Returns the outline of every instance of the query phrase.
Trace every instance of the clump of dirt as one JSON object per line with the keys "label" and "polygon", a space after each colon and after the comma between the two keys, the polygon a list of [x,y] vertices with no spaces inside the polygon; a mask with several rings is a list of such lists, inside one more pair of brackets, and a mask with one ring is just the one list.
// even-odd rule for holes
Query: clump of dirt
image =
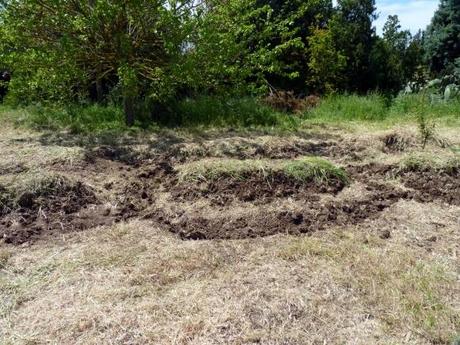
{"label": "clump of dirt", "polygon": [[404,186],[413,190],[414,199],[420,202],[431,202],[438,200],[454,205],[460,205],[460,171],[457,169],[438,169],[430,167],[407,169],[401,169],[401,167],[394,165],[372,164],[366,165],[347,167],[348,173],[354,178],[360,181],[367,183],[371,180],[381,180],[389,177],[400,179]]}
{"label": "clump of dirt", "polygon": [[98,200],[92,189],[80,182],[74,183],[62,178],[51,180],[46,184],[35,190],[19,192],[2,190],[2,194],[8,193],[9,202],[6,208],[2,208],[2,216],[0,220],[0,235],[6,243],[19,244],[26,242],[44,233],[80,230],[95,226],[107,221],[99,218],[98,212],[93,212],[90,206],[98,205]]}
{"label": "clump of dirt", "polygon": [[309,200],[302,209],[294,212],[285,210],[269,212],[262,208],[256,215],[231,217],[225,216],[208,218],[204,215],[190,215],[185,212],[178,212],[174,214],[169,214],[161,209],[157,209],[148,216],[186,240],[223,239],[239,239],[268,236],[280,233],[303,234],[325,229],[332,226],[357,224],[377,215],[382,211],[402,199],[410,198],[410,192],[399,190],[395,190],[390,187],[379,186],[366,198],[359,200],[331,201],[323,204],[318,200]]}
{"label": "clump of dirt", "polygon": [[460,205],[460,174],[457,172],[437,171],[433,169],[428,169],[424,171],[408,172],[402,173],[401,180],[405,185],[407,187],[416,190],[415,200],[422,202],[432,202],[436,200],[441,200],[449,204],[456,205]]}
{"label": "clump of dirt", "polygon": [[145,161],[153,157],[151,153],[138,151],[128,147],[118,146],[114,147],[110,146],[100,146],[86,153],[85,158],[87,162],[94,163],[97,158],[103,159],[111,161],[118,162],[131,166],[138,167]]}
{"label": "clump of dirt", "polygon": [[[167,160],[159,159],[157,162],[146,165],[141,168],[135,170],[133,176],[123,187],[121,192],[118,196],[119,206],[114,214],[116,221],[126,220],[138,216],[144,210],[155,202],[157,191],[162,188],[163,183],[174,184],[176,180],[176,172],[172,165]],[[111,186],[106,186],[106,188],[111,188]]]}
{"label": "clump of dirt", "polygon": [[335,194],[342,190],[346,184],[344,181],[337,178],[331,178],[324,181],[303,181],[297,180],[279,172],[275,172],[269,176],[264,176],[257,172],[248,172],[237,178],[226,176],[216,180],[179,182],[177,185],[175,179],[170,187],[170,191],[172,196],[175,201],[191,201],[201,198],[206,198],[211,200],[215,204],[222,205],[226,205],[230,203],[235,199],[245,202],[252,202],[258,204],[267,203],[272,201],[276,198],[294,197],[298,199],[307,200],[316,200],[319,198],[318,193],[326,193]]}

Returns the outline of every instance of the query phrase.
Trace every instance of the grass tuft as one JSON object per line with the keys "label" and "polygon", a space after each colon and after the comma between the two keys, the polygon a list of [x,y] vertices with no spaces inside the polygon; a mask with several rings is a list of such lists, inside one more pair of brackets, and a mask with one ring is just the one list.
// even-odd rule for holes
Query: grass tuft
{"label": "grass tuft", "polygon": [[400,162],[399,166],[399,170],[404,171],[421,171],[434,169],[434,170],[448,173],[449,174],[457,174],[460,170],[460,156],[436,156],[431,154],[415,153],[406,157]]}
{"label": "grass tuft", "polygon": [[245,179],[256,174],[268,178],[273,175],[279,173],[283,174],[290,179],[302,182],[326,183],[333,179],[338,180],[346,184],[349,182],[348,177],[345,171],[326,160],[315,157],[304,157],[304,158],[293,160],[247,160],[225,159],[208,159],[184,165],[179,169],[179,177],[182,181],[189,180],[217,180],[223,178]]}
{"label": "grass tuft", "polygon": [[307,157],[299,160],[288,161],[283,164],[282,170],[285,175],[297,180],[305,182],[313,180],[318,183],[323,183],[333,179],[338,180],[348,185],[349,179],[344,169],[338,167],[326,160],[315,157]]}

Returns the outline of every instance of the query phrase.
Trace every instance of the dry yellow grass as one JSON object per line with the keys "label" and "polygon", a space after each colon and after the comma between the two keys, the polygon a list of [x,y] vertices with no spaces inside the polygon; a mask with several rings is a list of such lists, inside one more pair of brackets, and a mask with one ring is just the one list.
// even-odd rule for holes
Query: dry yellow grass
{"label": "dry yellow grass", "polygon": [[[375,218],[356,226],[336,228],[302,237],[284,235],[234,241],[184,241],[147,220],[134,219],[128,222],[45,239],[30,245],[12,246],[0,242],[0,344],[194,344],[198,345],[225,344],[386,344],[450,344],[460,332],[460,207],[438,203],[421,204],[414,201],[400,201]],[[17,157],[31,169],[44,169],[57,159],[69,164],[83,156],[79,147],[67,149],[57,145],[52,149],[34,140],[26,142],[13,140],[30,136],[9,128],[2,137],[0,145],[7,158],[0,158],[0,164],[9,164]],[[236,203],[231,211],[211,210],[232,217],[258,211],[256,206]],[[361,140],[372,142],[363,154],[378,153],[381,133],[376,132]],[[264,205],[266,212],[273,212],[274,206],[295,210],[299,204],[287,198],[278,204]],[[294,138],[270,139],[265,137],[246,140],[276,145]],[[199,212],[207,212],[209,204],[203,201],[186,206]],[[365,188],[358,184],[342,193],[366,193]],[[388,156],[396,162],[407,154],[403,153]],[[87,182],[92,184],[95,172],[86,174]],[[112,178],[101,174],[99,184]],[[380,234],[386,231],[391,235],[382,240]],[[344,157],[336,157],[336,162],[342,162]]]}
{"label": "dry yellow grass", "polygon": [[[417,216],[425,210],[416,211],[413,203],[403,203],[387,213],[395,218],[390,226],[398,226],[390,240],[381,240],[366,224],[356,229],[338,230],[302,238],[282,236],[255,240],[184,242],[144,221],[137,221],[80,233],[61,240],[38,243],[31,247],[16,248],[2,270],[0,288],[3,297],[0,308],[2,344],[54,343],[93,344],[109,343],[132,344],[313,344],[325,342],[329,344],[448,344],[460,327],[458,270],[459,236],[455,216],[460,214],[458,207],[435,212],[429,221],[402,218],[405,212],[416,212]],[[428,250],[429,244],[408,246],[405,241],[414,243],[409,233],[399,233],[399,229],[415,230],[419,226],[418,236],[430,236],[438,226],[443,223],[442,237]]]}

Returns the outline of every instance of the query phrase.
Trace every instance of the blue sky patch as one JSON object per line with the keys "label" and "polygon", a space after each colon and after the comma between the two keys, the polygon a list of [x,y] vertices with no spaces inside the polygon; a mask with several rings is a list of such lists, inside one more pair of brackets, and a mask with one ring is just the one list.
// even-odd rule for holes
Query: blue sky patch
{"label": "blue sky patch", "polygon": [[401,23],[402,29],[409,29],[414,34],[420,29],[425,29],[439,5],[439,0],[376,0],[377,12],[380,16],[374,24],[377,29],[377,33],[381,35],[383,26],[388,16],[391,15],[397,14]]}

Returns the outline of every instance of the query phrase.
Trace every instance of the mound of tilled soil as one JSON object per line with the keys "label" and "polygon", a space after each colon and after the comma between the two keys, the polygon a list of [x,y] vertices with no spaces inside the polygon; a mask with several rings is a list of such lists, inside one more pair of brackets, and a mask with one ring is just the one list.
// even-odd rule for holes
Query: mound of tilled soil
{"label": "mound of tilled soil", "polygon": [[271,202],[276,198],[282,198],[293,197],[297,199],[308,200],[318,200],[318,193],[326,193],[335,194],[342,190],[346,184],[342,180],[331,178],[324,182],[316,181],[300,181],[289,177],[281,173],[275,173],[267,177],[257,173],[252,173],[240,178],[224,177],[217,180],[205,181],[202,182],[192,181],[183,182],[170,186],[170,191],[174,200],[179,201],[192,201],[201,198],[206,198],[219,205],[226,205],[230,203],[235,199],[245,202],[250,202],[259,204]]}
{"label": "mound of tilled soil", "polygon": [[153,211],[147,218],[153,219],[174,233],[178,234],[181,238],[192,240],[215,239],[240,239],[273,235],[278,233],[303,234],[320,230],[333,226],[357,224],[367,219],[375,216],[385,209],[402,199],[412,198],[408,192],[383,186],[379,186],[365,198],[358,200],[332,201],[325,203],[315,200],[308,201],[302,209],[295,212],[282,210],[270,213],[263,209],[254,215],[230,217],[226,216],[209,218],[205,215],[199,216],[192,216],[184,212],[170,214],[160,209]]}
{"label": "mound of tilled soil", "polygon": [[[201,181],[179,181],[174,165],[177,160],[167,155],[159,155],[152,158],[140,158],[126,150],[119,151],[102,148],[88,158],[88,166],[75,167],[83,177],[87,168],[95,165],[100,168],[91,170],[93,175],[106,173],[103,163],[111,162],[111,182],[93,181],[94,189],[84,184],[62,180],[59,187],[38,195],[26,192],[11,198],[7,189],[0,186],[0,235],[6,242],[16,244],[32,241],[44,235],[82,230],[127,219],[147,216],[160,226],[186,239],[238,239],[271,235],[279,233],[302,234],[338,226],[354,225],[375,216],[401,199],[414,199],[420,202],[442,201],[454,205],[460,205],[460,180],[459,171],[441,171],[433,169],[402,171],[399,167],[375,164],[358,166],[349,166],[346,170],[352,181],[358,181],[368,188],[368,193],[345,198],[336,196],[346,185],[339,179],[329,179],[324,182],[313,181],[305,182],[291,178],[281,173],[276,173],[265,176],[259,173],[251,173],[241,178],[223,177],[217,180]],[[274,151],[259,151],[260,157],[283,158],[304,154],[307,149],[321,155],[341,154],[336,145],[328,143],[317,147],[298,147],[292,151],[281,148]],[[190,207],[199,200],[208,202],[218,216],[213,218]],[[254,205],[255,211],[250,214],[232,214],[231,208],[240,203]],[[276,207],[277,202],[287,198],[293,199],[299,207],[295,212]],[[385,181],[397,177],[409,191],[404,191],[390,185]],[[170,196],[169,205],[157,206],[158,192]],[[102,203],[108,194],[116,208],[107,210]],[[171,212],[171,207],[190,211]],[[268,208],[275,211],[267,212]]]}
{"label": "mound of tilled soil", "polygon": [[370,180],[381,180],[390,177],[399,177],[404,186],[413,190],[414,199],[420,202],[432,202],[438,200],[454,205],[460,205],[460,171],[456,169],[446,170],[431,168],[427,168],[416,170],[402,170],[398,167],[389,165],[371,164],[367,165],[350,167],[347,170],[353,178],[366,183]]}
{"label": "mound of tilled soil", "polygon": [[[0,220],[0,235],[6,243],[20,244],[36,238],[47,233],[54,232],[66,232],[90,228],[98,225],[107,223],[102,211],[97,208],[98,201],[95,194],[92,189],[80,182],[74,183],[67,181],[60,181],[59,187],[51,189],[42,193],[25,192],[17,196],[15,202],[4,208]],[[14,197],[10,196],[10,201]]]}
{"label": "mound of tilled soil", "polygon": [[401,180],[406,187],[416,190],[415,199],[420,202],[432,202],[436,200],[440,200],[449,204],[456,205],[460,205],[460,172],[438,172],[432,169],[425,170],[427,171],[409,172],[401,173]]}
{"label": "mound of tilled soil", "polygon": [[198,150],[188,149],[185,144],[180,144],[171,148],[169,152],[165,152],[163,156],[170,161],[182,163],[195,161],[207,158],[217,158],[250,159],[290,159],[305,156],[340,157],[348,157],[352,159],[358,159],[360,154],[367,148],[354,142],[323,141],[325,142],[308,142],[286,143],[281,145],[273,146],[251,142],[247,142],[243,144],[235,145],[230,149],[224,147],[200,146]]}
{"label": "mound of tilled soil", "polygon": [[387,153],[402,152],[411,147],[415,146],[415,140],[412,136],[408,135],[404,135],[399,133],[390,133],[382,138],[383,145],[383,152]]}

